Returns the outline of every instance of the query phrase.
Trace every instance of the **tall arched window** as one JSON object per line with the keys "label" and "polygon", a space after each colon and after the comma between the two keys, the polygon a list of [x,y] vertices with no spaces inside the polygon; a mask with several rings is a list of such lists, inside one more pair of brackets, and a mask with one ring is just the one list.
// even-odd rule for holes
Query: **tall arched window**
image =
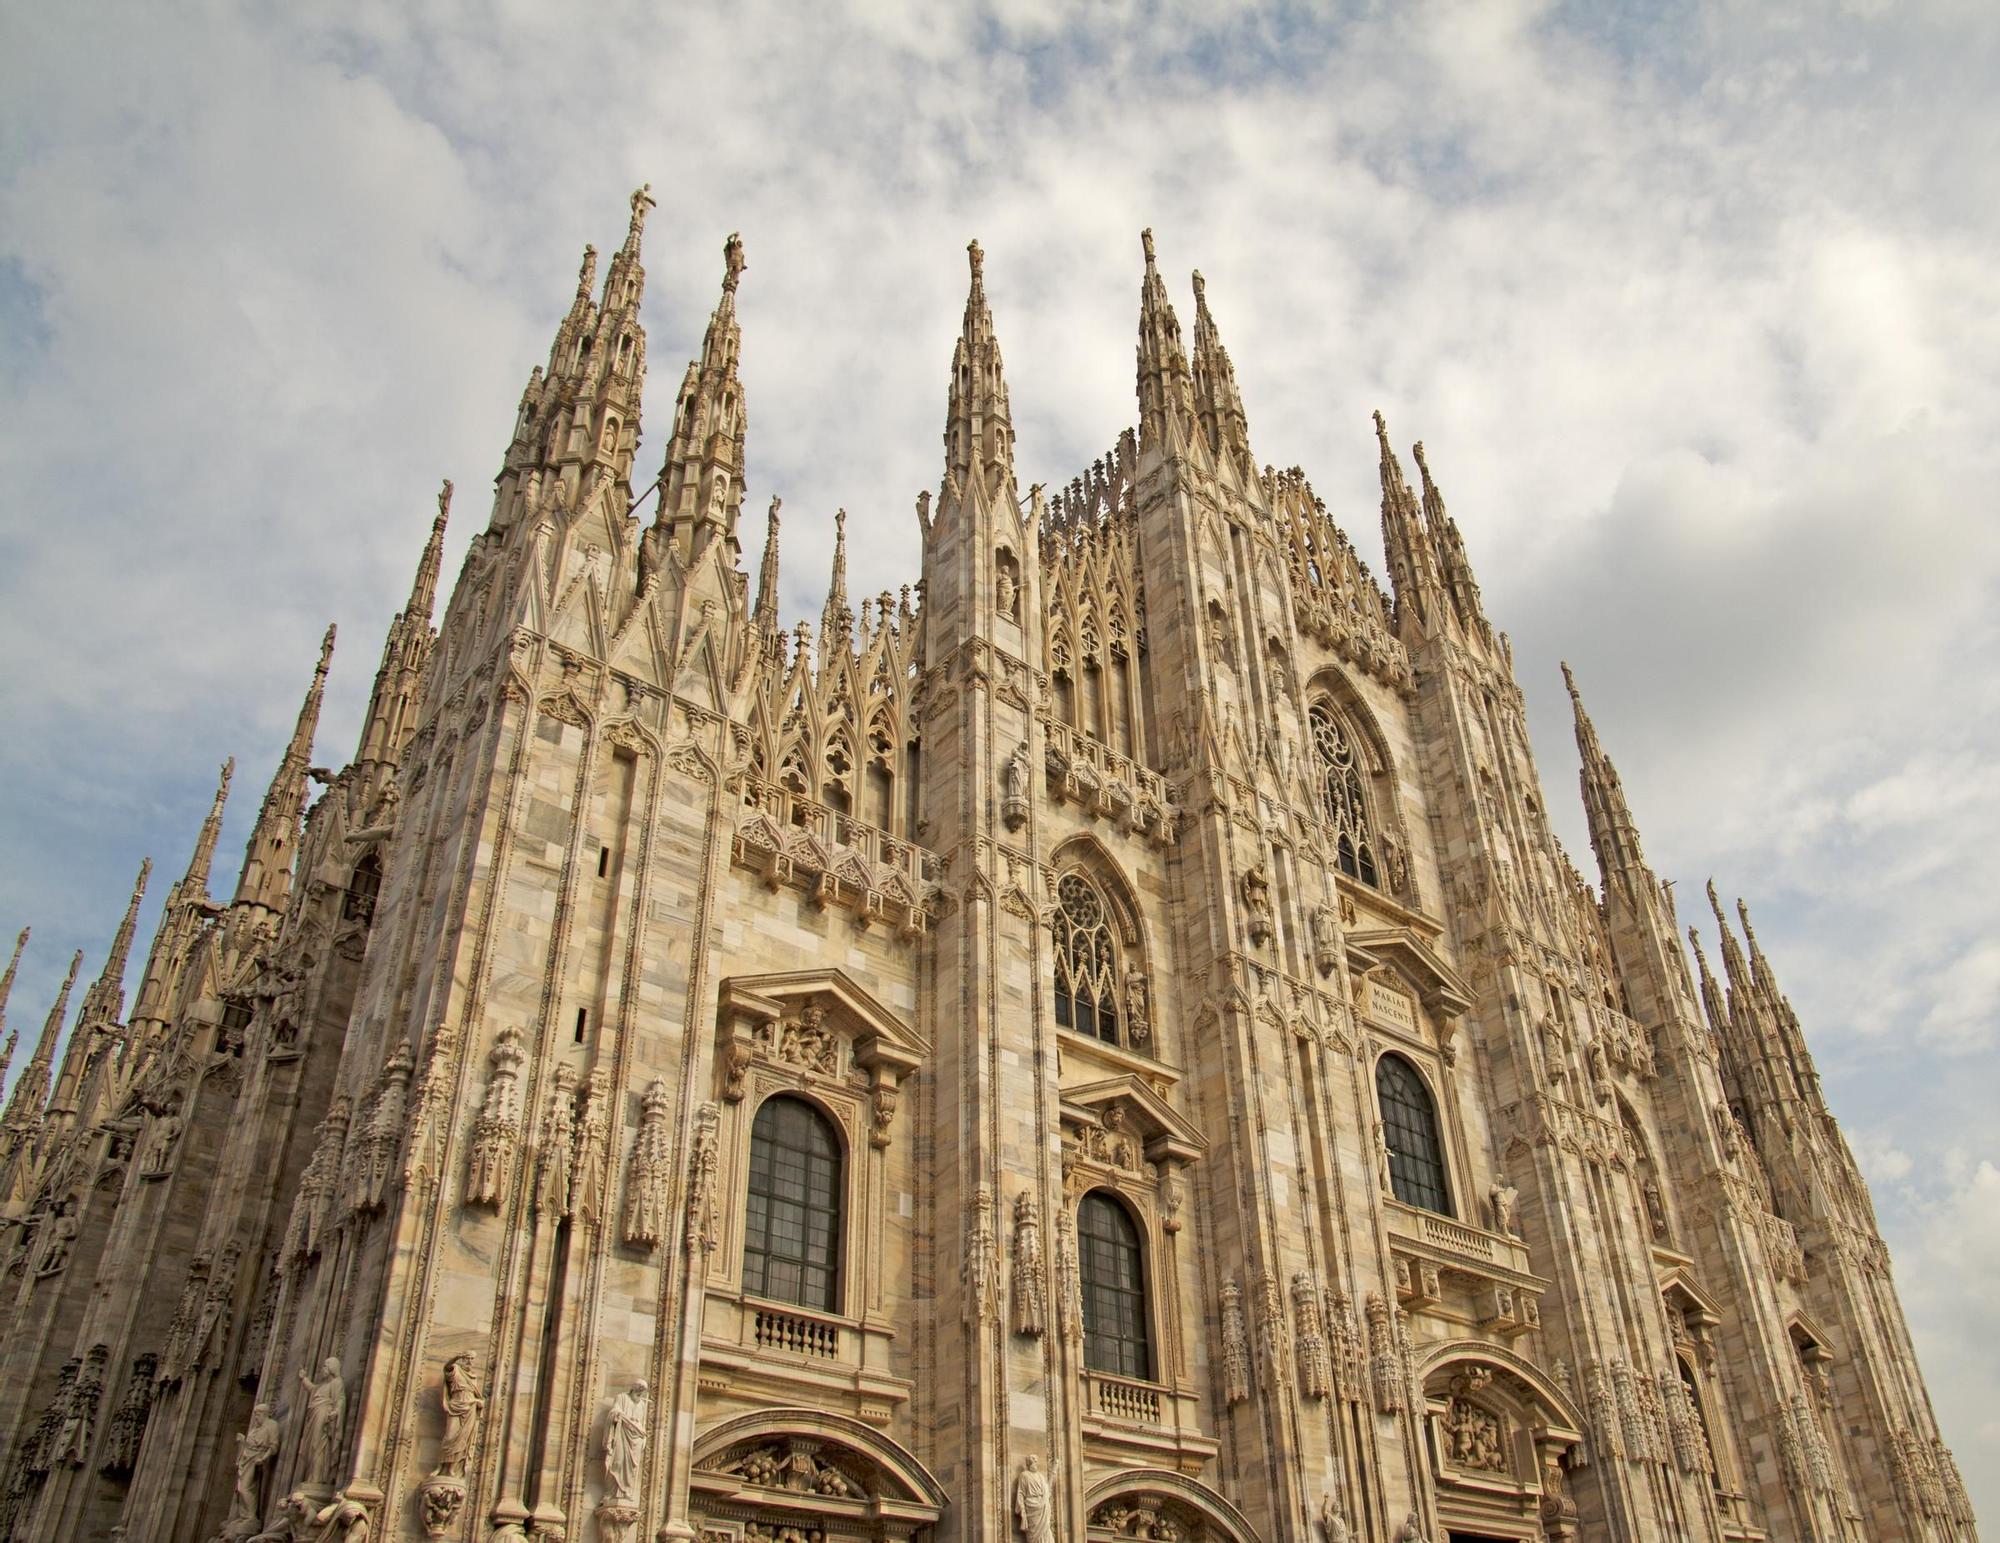
{"label": "tall arched window", "polygon": [[1452,1216],[1435,1104],[1421,1076],[1407,1060],[1392,1054],[1379,1058],[1376,1075],[1379,1107],[1389,1155],[1391,1186],[1395,1198],[1409,1205]]}
{"label": "tall arched window", "polygon": [[1149,1381],[1153,1371],[1146,1304],[1142,1245],[1137,1227],[1124,1205],[1100,1190],[1084,1196],[1078,1211],[1079,1264],[1085,1333],[1084,1357],[1087,1368],[1123,1377]]}
{"label": "tall arched window", "polygon": [[745,1292],[832,1312],[838,1309],[842,1154],[829,1120],[803,1099],[780,1095],[763,1103],[752,1126],[743,1281]]}
{"label": "tall arched window", "polygon": [[1119,1043],[1119,974],[1116,947],[1105,904],[1095,887],[1079,873],[1068,873],[1060,879],[1057,886],[1055,1007],[1058,1025],[1114,1044]]}
{"label": "tall arched window", "polygon": [[1317,765],[1318,793],[1322,816],[1336,831],[1336,853],[1342,871],[1372,886],[1379,885],[1374,834],[1368,818],[1359,759],[1351,732],[1329,703],[1323,700],[1314,702],[1309,710],[1309,724]]}

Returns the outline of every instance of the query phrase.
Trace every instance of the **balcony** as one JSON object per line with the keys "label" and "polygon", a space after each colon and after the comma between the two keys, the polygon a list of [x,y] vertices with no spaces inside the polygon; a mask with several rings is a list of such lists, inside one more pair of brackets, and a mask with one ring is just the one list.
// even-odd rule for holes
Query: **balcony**
{"label": "balcony", "polygon": [[706,1291],[698,1380],[703,1394],[750,1402],[811,1404],[882,1424],[912,1395],[913,1383],[895,1370],[895,1332],[887,1323],[867,1315],[860,1319],[746,1296],[712,1286]]}
{"label": "balcony", "polygon": [[1512,1338],[1539,1328],[1539,1298],[1549,1283],[1531,1272],[1527,1247],[1518,1239],[1385,1198],[1384,1203],[1396,1275],[1397,1295],[1407,1309],[1426,1310]]}

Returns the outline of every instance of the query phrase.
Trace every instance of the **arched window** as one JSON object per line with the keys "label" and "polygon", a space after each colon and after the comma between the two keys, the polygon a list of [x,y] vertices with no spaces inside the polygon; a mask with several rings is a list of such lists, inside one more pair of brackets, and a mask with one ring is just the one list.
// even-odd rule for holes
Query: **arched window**
{"label": "arched window", "polygon": [[1083,1198],[1078,1211],[1079,1264],[1085,1333],[1084,1359],[1088,1369],[1146,1381],[1153,1375],[1146,1303],[1142,1247],[1137,1226],[1124,1206],[1104,1192],[1094,1191]]}
{"label": "arched window", "polygon": [[1397,1055],[1383,1055],[1377,1063],[1376,1078],[1380,1111],[1389,1157],[1392,1193],[1401,1202],[1448,1216],[1452,1215],[1434,1100],[1420,1075],[1408,1061]]}
{"label": "arched window", "polygon": [[799,1097],[776,1096],[763,1103],[752,1126],[743,1281],[745,1292],[828,1311],[838,1310],[842,1164],[839,1144],[828,1119]]}
{"label": "arched window", "polygon": [[1057,885],[1055,1008],[1058,1025],[1112,1044],[1119,1043],[1118,968],[1116,949],[1104,902],[1090,880],[1075,872],[1064,875]]}
{"label": "arched window", "polygon": [[1379,885],[1374,835],[1368,818],[1359,759],[1352,734],[1328,702],[1316,700],[1309,710],[1309,723],[1318,769],[1318,791],[1321,814],[1337,833],[1336,850],[1341,871],[1372,886]]}

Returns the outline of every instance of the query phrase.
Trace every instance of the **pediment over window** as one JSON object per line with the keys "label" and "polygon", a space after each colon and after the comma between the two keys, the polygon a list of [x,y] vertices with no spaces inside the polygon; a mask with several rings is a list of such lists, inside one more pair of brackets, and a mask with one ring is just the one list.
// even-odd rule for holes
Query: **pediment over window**
{"label": "pediment over window", "polygon": [[878,1060],[894,1063],[904,1072],[915,1067],[930,1051],[930,1044],[906,1022],[836,967],[756,976],[738,976],[725,979],[720,989],[720,1011],[724,1024],[729,1027],[776,1023],[797,1016],[810,1005],[829,1015],[837,1028],[853,1040],[857,1063],[870,1066]]}
{"label": "pediment over window", "polygon": [[1365,970],[1384,967],[1393,971],[1414,989],[1427,1010],[1442,1021],[1460,1016],[1474,1007],[1474,989],[1427,943],[1407,926],[1349,932],[1344,940],[1350,961]]}
{"label": "pediment over window", "polygon": [[1064,1123],[1088,1130],[1129,1134],[1137,1143],[1148,1161],[1190,1162],[1201,1157],[1207,1142],[1197,1130],[1141,1078],[1128,1074],[1062,1090],[1062,1116]]}
{"label": "pediment over window", "polygon": [[935,1523],[949,1502],[941,1485],[917,1458],[888,1437],[852,1417],[806,1408],[771,1408],[737,1416],[703,1433],[696,1441],[690,1487],[693,1504],[702,1521],[716,1530],[703,1536],[785,1536],[790,1528],[803,1535],[878,1540],[905,1539]]}
{"label": "pediment over window", "polygon": [[1721,1323],[1722,1316],[1719,1304],[1695,1282],[1686,1269],[1677,1266],[1660,1278],[1660,1290],[1667,1301],[1691,1323],[1711,1328]]}

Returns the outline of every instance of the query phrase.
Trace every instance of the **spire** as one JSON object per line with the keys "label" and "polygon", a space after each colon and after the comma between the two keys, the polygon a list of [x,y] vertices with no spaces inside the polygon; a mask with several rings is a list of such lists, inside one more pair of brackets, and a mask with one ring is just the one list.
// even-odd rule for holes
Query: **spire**
{"label": "spire", "polygon": [[1720,902],[1712,877],[1706,883],[1706,893],[1720,932],[1724,963],[1732,994],[1744,994],[1752,983],[1752,977]]}
{"label": "spire", "polygon": [[282,911],[290,892],[294,850],[300,834],[312,745],[337,631],[331,624],[325,633],[313,680],[300,710],[295,729],[268,790],[249,843],[236,894],[236,903],[258,905],[274,912]]}
{"label": "spire", "polygon": [[522,398],[516,429],[496,489],[492,529],[506,528],[520,516],[537,473],[554,473],[566,494],[573,495],[591,470],[604,472],[628,505],[630,501],[630,469],[638,438],[640,400],[645,376],[645,334],[638,317],[645,281],[641,250],[646,211],[655,205],[646,186],[632,193],[627,238],[609,264],[601,295],[592,299],[597,272],[597,250],[586,245],[573,301],[554,337],[546,369],[532,373]]}
{"label": "spire", "polygon": [[1195,419],[1193,384],[1176,317],[1157,267],[1152,233],[1149,228],[1141,233],[1145,264],[1141,298],[1140,331],[1137,353],[1137,385],[1140,413],[1140,440],[1142,447],[1157,445],[1170,450],[1184,443],[1193,430]]}
{"label": "spire", "polygon": [[1747,942],[1752,978],[1774,1005],[1783,1000],[1774,972],[1757,939],[1746,902],[1739,897],[1737,904],[1737,912]]}
{"label": "spire", "polygon": [[1686,930],[1696,958],[1700,994],[1711,1031],[1719,1040],[1726,1035],[1729,1019],[1727,1006],[1721,987],[1712,974],[1695,927],[1691,926]]}
{"label": "spire", "polygon": [[779,626],[779,512],[782,499],[773,495],[767,515],[767,530],[755,606],[755,625],[759,634],[767,640],[776,638]]}
{"label": "spire", "polygon": [[151,858],[142,861],[126,908],[116,930],[103,969],[96,981],[86,992],[79,1010],[79,1027],[121,1023],[124,1016],[124,978],[135,933],[137,916],[149,882],[152,866]]}
{"label": "spire", "polygon": [[212,861],[218,838],[234,768],[234,758],[230,757],[222,764],[216,789],[210,810],[204,820],[186,873],[177,890],[177,898],[191,902],[206,896]]}
{"label": "spire", "polygon": [[1424,522],[1439,575],[1462,627],[1490,640],[1491,629],[1484,615],[1482,602],[1460,531],[1449,515],[1429,468],[1421,440],[1411,448],[1420,473]]}
{"label": "spire", "polygon": [[[9,964],[0,979],[0,1026],[5,1024],[5,1010],[17,972],[19,963],[31,930],[24,927],[18,935]],[[7,1070],[10,1066],[18,1041],[18,1031],[9,1030],[3,1049],[0,1049],[0,1088],[4,1088]]]}
{"label": "spire", "polygon": [[408,600],[390,624],[371,691],[355,759],[357,763],[395,765],[414,726],[424,673],[435,637],[431,624],[454,483],[444,480],[438,497],[437,511],[419,561]]}
{"label": "spire", "polygon": [[13,1129],[39,1122],[49,1090],[49,1077],[54,1058],[54,1050],[66,1017],[69,998],[80,969],[83,953],[79,949],[73,956],[66,978],[50,1011],[32,1057],[15,1086],[4,1117],[4,1124]]}
{"label": "spire", "polygon": [[1255,463],[1248,445],[1246,416],[1228,352],[1220,340],[1218,330],[1207,305],[1204,280],[1198,270],[1191,276],[1196,300],[1193,357],[1193,390],[1197,414],[1205,439],[1218,461],[1231,460],[1244,475],[1254,472]]}
{"label": "spire", "polygon": [[1409,616],[1421,628],[1430,621],[1435,602],[1441,598],[1430,545],[1415,495],[1411,492],[1387,435],[1385,419],[1379,410],[1372,414],[1379,445],[1379,472],[1382,491],[1383,542],[1400,616]]}
{"label": "spire", "polygon": [[699,358],[689,363],[677,400],[675,420],[660,474],[661,497],[649,543],[655,548],[669,539],[679,546],[683,559],[692,562],[717,536],[729,543],[725,553],[733,565],[739,555],[738,522],[742,505],[747,415],[743,387],[737,374],[742,338],[736,312],[736,293],[746,265],[741,237],[732,232],[724,243],[721,294],[708,322]]}
{"label": "spire", "polygon": [[946,490],[956,483],[962,500],[971,498],[975,491],[996,500],[1017,501],[1013,456],[1014,434],[1001,354],[983,283],[983,250],[976,239],[968,243],[969,285],[960,338],[955,345],[944,442],[946,450]]}
{"label": "spire", "polygon": [[838,509],[835,518],[835,540],[829,589],[822,615],[820,638],[822,657],[835,646],[836,637],[845,645],[851,634],[853,615],[847,597],[845,532],[846,510]]}
{"label": "spire", "polygon": [[1573,673],[1565,661],[1560,667],[1572,702],[1577,744],[1581,760],[1580,780],[1590,837],[1608,891],[1617,877],[1627,877],[1645,864],[1638,832],[1614,765],[1603,749],[1582,700]]}

